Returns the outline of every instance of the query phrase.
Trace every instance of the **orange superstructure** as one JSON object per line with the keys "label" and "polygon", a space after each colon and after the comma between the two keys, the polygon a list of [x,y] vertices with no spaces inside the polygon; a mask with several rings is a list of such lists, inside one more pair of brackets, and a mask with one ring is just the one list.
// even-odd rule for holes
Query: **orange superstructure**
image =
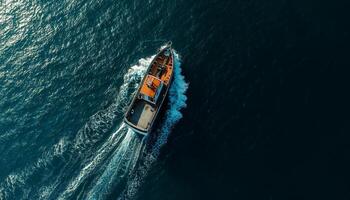
{"label": "orange superstructure", "polygon": [[157,90],[159,87],[161,83],[161,80],[160,80],[155,77],[151,75],[147,75],[144,82],[143,83],[140,92],[141,94],[146,95],[152,98],[154,98],[156,94]]}

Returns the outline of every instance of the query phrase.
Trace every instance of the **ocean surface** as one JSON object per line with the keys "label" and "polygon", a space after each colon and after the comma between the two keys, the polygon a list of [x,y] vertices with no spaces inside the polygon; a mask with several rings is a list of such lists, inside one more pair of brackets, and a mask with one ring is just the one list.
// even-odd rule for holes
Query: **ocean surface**
{"label": "ocean surface", "polygon": [[[171,0],[128,1],[124,0],[31,0],[0,0],[0,200],[104,199],[173,200],[234,199],[260,200],[309,199],[350,199],[350,131],[349,102],[350,32],[349,1],[273,0],[269,1],[251,0]],[[176,54],[175,78],[170,90],[164,115],[152,136],[142,137],[136,134],[122,122],[124,113],[148,65],[157,51],[167,41],[172,41]]]}

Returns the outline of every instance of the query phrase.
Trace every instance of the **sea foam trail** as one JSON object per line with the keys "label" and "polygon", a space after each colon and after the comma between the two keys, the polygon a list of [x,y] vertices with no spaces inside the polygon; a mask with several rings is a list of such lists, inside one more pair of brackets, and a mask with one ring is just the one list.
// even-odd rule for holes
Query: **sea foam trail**
{"label": "sea foam trail", "polygon": [[155,142],[150,149],[150,151],[145,154],[142,165],[135,169],[131,177],[128,181],[125,189],[118,199],[132,199],[136,196],[137,192],[142,185],[143,181],[153,164],[157,159],[160,153],[161,147],[166,143],[171,130],[174,126],[182,117],[181,109],[185,108],[187,99],[186,92],[188,88],[188,83],[186,83],[185,78],[182,74],[181,65],[181,61],[179,56],[176,52],[175,55],[174,80],[169,91],[169,97],[168,108],[165,115],[165,120],[162,122],[161,127],[158,131],[158,137]]}
{"label": "sea foam trail", "polygon": [[87,162],[85,166],[81,169],[78,175],[70,182],[68,186],[59,198],[60,199],[67,199],[88,177],[106,158],[108,155],[112,150],[114,148],[122,141],[125,136],[124,132],[126,128],[125,124],[121,124],[117,131],[115,131],[101,147],[96,153],[95,158]]}
{"label": "sea foam trail", "polygon": [[[119,142],[125,135],[125,124],[119,124],[119,129],[110,136],[96,152],[91,151],[92,147],[114,126],[113,121],[116,117],[122,116],[125,111],[126,106],[132,95],[131,95],[136,89],[141,79],[153,57],[147,58],[141,58],[136,65],[130,67],[124,76],[124,80],[119,90],[116,100],[108,108],[99,111],[91,117],[87,122],[78,132],[76,136],[73,140],[65,137],[61,138],[58,143],[51,148],[47,150],[36,160],[21,169],[11,172],[0,184],[0,199],[11,199],[15,197],[23,199],[28,199],[32,198],[39,199],[57,199],[57,195],[61,199],[68,199],[75,191],[98,166],[102,165],[112,151],[117,147]],[[35,188],[31,187],[26,187],[28,184],[37,174],[49,169],[53,170],[52,162],[57,159],[62,160],[65,164],[61,171],[55,177],[51,177],[44,182],[38,184],[39,186]],[[71,179],[63,192],[62,185],[69,176],[66,174],[76,170],[77,165],[83,166],[76,176]],[[79,163],[78,158],[81,158],[83,163]]]}
{"label": "sea foam trail", "polygon": [[[62,138],[52,149],[47,151],[36,161],[30,164],[23,169],[11,173],[0,185],[0,199],[11,199],[15,192],[22,191],[21,199],[70,199],[75,196],[78,191],[88,189],[88,193],[83,192],[84,199],[103,199],[105,194],[109,193],[117,187],[121,187],[120,192],[124,191],[121,198],[134,196],[154,161],[157,159],[161,146],[165,144],[172,127],[182,116],[180,110],[185,107],[186,98],[185,93],[188,85],[181,74],[180,61],[177,54],[175,55],[174,80],[169,91],[169,103],[165,119],[162,123],[159,136],[149,152],[145,150],[146,142],[142,140],[122,123],[118,125],[113,124],[115,118],[123,115],[130,100],[147,68],[154,56],[139,60],[138,64],[132,66],[124,76],[124,82],[120,88],[116,101],[107,108],[96,113],[89,120],[78,132],[74,139]],[[24,187],[38,172],[47,171],[48,166],[51,166],[54,159],[61,159],[65,164],[58,174],[45,180],[55,180],[52,182],[41,182],[37,188]],[[112,127],[118,127],[97,149],[93,146],[103,138],[102,136],[111,131]],[[93,178],[92,185],[86,187],[86,182],[97,174],[97,178]],[[139,160],[143,160],[142,168],[137,166]]]}
{"label": "sea foam trail", "polygon": [[[120,199],[132,198],[136,193],[144,178],[152,165],[157,158],[160,152],[160,148],[165,144],[172,128],[175,124],[182,116],[180,110],[185,107],[187,98],[185,94],[188,86],[184,79],[184,75],[181,75],[180,60],[178,54],[175,54],[174,80],[169,91],[169,102],[165,117],[162,123],[160,130],[155,131],[160,131],[159,136],[154,144],[148,144],[147,142],[147,138],[139,139],[138,135],[130,130],[122,143],[115,153],[107,168],[91,189],[85,198],[88,199],[103,199],[112,191],[120,190],[122,194]],[[150,152],[145,151],[147,145],[152,145]],[[139,168],[136,163],[141,160],[145,160]]]}
{"label": "sea foam trail", "polygon": [[[109,159],[108,156],[112,153],[116,155],[122,155],[122,153],[117,153],[124,150],[130,144],[127,141],[133,137],[129,130],[123,122],[119,127],[108,139],[96,152],[91,158],[93,159],[85,161],[85,166],[81,169],[76,177],[72,179],[66,188],[59,197],[58,199],[69,199],[74,193],[84,182],[89,176],[104,164],[105,161]],[[136,65],[132,66],[124,76],[124,82],[120,88],[119,93],[117,97],[116,103],[109,107],[114,109],[106,109],[109,111],[106,113],[112,113],[115,111],[117,111],[119,115],[123,115],[125,111],[127,104],[132,96],[132,94],[137,88],[142,77],[146,71],[147,67],[153,58],[154,56],[146,58],[140,59]],[[89,138],[88,134],[78,134],[77,139],[78,142],[75,143],[75,148],[79,151],[88,145],[83,141],[89,141],[90,136]],[[89,134],[92,134],[96,131],[93,131]]]}
{"label": "sea foam trail", "polygon": [[135,165],[141,152],[142,146],[142,142],[140,137],[134,132],[129,128],[126,135],[124,139],[115,152],[106,169],[96,182],[91,190],[85,198],[88,199],[105,199],[105,195],[109,193],[110,189],[115,187],[119,187],[119,185],[129,174],[131,170]]}

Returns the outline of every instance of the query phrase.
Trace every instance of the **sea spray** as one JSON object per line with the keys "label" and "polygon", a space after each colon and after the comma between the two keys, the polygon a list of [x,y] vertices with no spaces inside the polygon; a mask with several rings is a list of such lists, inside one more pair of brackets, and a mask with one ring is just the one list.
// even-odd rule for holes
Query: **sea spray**
{"label": "sea spray", "polygon": [[168,108],[165,115],[165,119],[162,123],[160,128],[157,134],[158,136],[155,142],[151,144],[152,146],[150,151],[145,154],[144,160],[142,165],[135,169],[133,174],[127,183],[126,188],[123,192],[118,199],[130,199],[134,198],[139,188],[142,184],[144,179],[152,166],[159,156],[161,147],[166,143],[169,135],[173,127],[182,117],[181,109],[186,108],[186,102],[187,98],[186,93],[188,86],[182,73],[181,66],[180,68],[181,62],[179,55],[175,52],[175,57],[174,78],[173,82],[169,91],[169,97]]}
{"label": "sea spray", "polygon": [[[59,197],[59,199],[65,199],[69,198],[88,177],[100,167],[108,159],[111,153],[120,155],[119,151],[121,151],[125,149],[128,143],[123,140],[129,140],[132,136],[129,133],[128,129],[124,123],[121,123],[119,127],[96,152],[91,158],[84,162],[85,166],[80,170],[76,177],[72,179],[66,188]],[[124,76],[124,81],[120,89],[115,103],[110,106],[104,111],[100,111],[99,113],[105,113],[110,116],[117,112],[117,114],[123,116],[126,107],[132,96],[132,93],[135,92],[138,87],[140,81],[153,57],[149,57],[147,58],[141,58],[136,65],[129,68],[127,72]],[[88,139],[87,134],[78,133],[77,137],[77,141],[74,146],[77,151],[84,151],[84,146],[86,149]],[[95,126],[90,126],[90,124],[96,124],[95,119],[103,119],[103,114],[102,117],[92,117],[93,121],[84,126],[89,127],[89,133],[93,134],[98,131]],[[104,118],[107,121],[98,124],[104,124],[108,122],[110,118]],[[124,148],[120,148],[121,144]],[[114,149],[114,153],[110,152]],[[81,131],[84,132],[85,128]],[[108,165],[107,170],[108,172]]]}
{"label": "sea spray", "polygon": [[94,184],[94,186],[85,198],[88,199],[104,199],[106,194],[108,194],[111,188],[114,188],[119,186],[127,176],[137,161],[142,145],[141,138],[137,135],[129,128],[126,135],[124,139],[114,153],[113,156],[102,175],[99,178]]}
{"label": "sea spray", "polygon": [[[9,199],[13,196],[21,194],[21,198],[26,199],[30,198],[41,199],[69,199],[86,180],[103,166],[115,149],[119,147],[119,144],[125,136],[127,129],[123,123],[117,125],[114,123],[117,118],[122,118],[127,105],[138,85],[153,57],[141,58],[136,65],[130,67],[125,75],[123,83],[120,88],[115,101],[108,107],[95,113],[77,133],[74,139],[66,137],[60,139],[57,143],[43,153],[38,159],[33,161],[23,168],[17,169],[8,175],[0,185],[0,199]],[[51,169],[53,163],[60,159],[63,165],[56,175],[50,179],[46,179],[36,187],[25,187],[35,177],[37,173],[42,173],[46,170]],[[112,131],[114,125],[118,129],[114,132],[104,141],[103,136]],[[95,151],[95,144],[103,141],[99,148]],[[65,174],[74,174],[69,177]]]}
{"label": "sea spray", "polygon": [[96,153],[96,156],[91,160],[86,162],[87,164],[80,170],[78,175],[73,179],[71,181],[65,190],[58,199],[67,199],[91,174],[93,171],[105,161],[108,156],[108,155],[113,149],[114,148],[120,146],[117,144],[120,144],[123,140],[125,136],[124,132],[126,128],[125,124],[121,124],[121,125],[108,139]]}
{"label": "sea spray", "polygon": [[123,117],[125,111],[133,92],[135,92],[142,77],[146,71],[147,67],[153,58],[152,56],[147,58],[141,58],[136,65],[131,66],[123,77],[124,81],[119,90],[116,101],[112,104],[106,109],[100,111],[93,115],[83,128],[79,131],[76,138],[77,142],[74,144],[76,149],[85,149],[89,145],[93,145],[95,142],[89,142],[92,138],[96,138],[97,136],[105,134],[105,130],[110,130],[113,124],[113,119],[117,117]]}
{"label": "sea spray", "polygon": [[[124,82],[121,86],[115,101],[107,108],[99,111],[91,117],[87,122],[78,132],[74,138],[63,138],[40,158],[23,169],[17,170],[8,176],[5,181],[0,186],[0,197],[3,198],[11,197],[19,188],[23,190],[22,198],[28,198],[35,193],[35,199],[71,199],[83,195],[83,198],[99,199],[104,198],[104,194],[107,194],[119,187],[121,193],[131,196],[136,192],[150,168],[152,164],[158,157],[161,146],[165,144],[172,127],[182,116],[180,111],[185,105],[187,84],[181,74],[180,62],[177,54],[175,54],[174,80],[169,91],[169,105],[165,115],[165,119],[161,122],[159,136],[150,148],[151,150],[145,150],[147,143],[130,130],[122,123],[115,125],[116,118],[121,119],[147,68],[154,56],[142,59],[135,65],[130,68],[124,76]],[[62,160],[64,164],[49,184],[42,182],[41,187],[23,189],[22,186],[26,184],[33,176],[49,166],[57,159]],[[103,136],[109,133],[111,133],[107,138],[103,139]],[[90,191],[80,193],[81,189]],[[141,166],[137,163],[142,161]],[[112,132],[114,126],[116,130]],[[66,174],[70,174],[69,178]]]}
{"label": "sea spray", "polygon": [[[85,198],[88,199],[104,199],[111,191],[123,193],[119,199],[123,199],[126,197],[133,197],[137,191],[148,171],[159,155],[160,149],[166,142],[172,128],[175,124],[182,116],[180,110],[185,107],[187,98],[185,94],[188,86],[181,74],[180,61],[178,54],[175,54],[174,80],[169,91],[169,101],[165,115],[165,117],[162,121],[160,127],[155,134],[158,135],[154,143],[149,143],[151,137],[146,137],[132,144],[129,137],[132,137],[131,140],[140,137],[135,133],[126,137],[123,142],[115,153],[107,168],[89,192]],[[141,162],[141,164],[137,166],[136,162]],[[145,150],[147,145],[150,151]]]}

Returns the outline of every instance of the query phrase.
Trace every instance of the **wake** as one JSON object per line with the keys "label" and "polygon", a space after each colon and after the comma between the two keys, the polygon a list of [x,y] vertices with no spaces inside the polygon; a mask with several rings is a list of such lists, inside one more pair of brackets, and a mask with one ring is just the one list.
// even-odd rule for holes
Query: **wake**
{"label": "wake", "polygon": [[[101,173],[104,169],[98,180],[96,190],[105,193],[107,192],[107,188],[112,184],[114,179],[109,179],[117,176],[121,176],[126,170],[130,166],[127,161],[129,157],[133,156],[134,150],[139,148],[140,142],[135,136],[136,134],[129,130],[126,125],[122,122],[119,127],[97,151],[95,155],[91,156],[91,160],[87,161],[85,165],[76,177],[72,180],[58,199],[70,199],[76,192],[86,181],[94,173]],[[143,58],[139,60],[138,64],[132,66],[124,76],[124,82],[120,88],[116,103],[112,107],[114,109],[106,113],[113,113],[113,110],[117,111],[119,116],[123,116],[129,102],[132,97],[133,92],[135,92],[141,79],[144,75],[149,64],[152,60],[154,56],[143,59]],[[90,137],[84,135],[78,139],[81,141],[76,144],[77,149],[83,149],[87,146],[84,142]],[[115,165],[110,164],[105,167],[105,162],[114,163]],[[85,199],[89,197],[84,197]],[[87,195],[81,194],[85,196]]]}
{"label": "wake", "polygon": [[165,119],[162,123],[160,129],[158,129],[156,134],[158,135],[155,142],[149,142],[153,146],[148,150],[146,150],[142,165],[135,169],[134,172],[128,181],[126,187],[123,192],[118,198],[119,200],[128,199],[132,199],[136,197],[137,192],[142,185],[144,179],[152,166],[159,156],[161,147],[166,143],[169,135],[173,127],[182,117],[181,109],[186,108],[186,103],[187,97],[185,94],[187,90],[188,86],[183,75],[182,76],[180,65],[181,65],[179,55],[175,53],[175,61],[174,76],[174,80],[169,91],[169,99],[168,108],[165,115]]}
{"label": "wake", "polygon": [[[181,73],[179,54],[175,54],[174,80],[169,91],[169,99],[168,108],[165,115],[165,119],[160,127],[157,131],[156,135],[158,135],[155,142],[150,142],[150,138],[146,137],[141,140],[137,134],[130,129],[128,129],[126,138],[122,143],[102,175],[88,193],[86,197],[88,199],[104,199],[113,189],[113,192],[121,193],[118,199],[129,199],[134,197],[142,183],[149,169],[156,160],[159,155],[161,147],[165,144],[173,126],[174,126],[176,122],[182,118],[181,109],[185,107],[187,98],[185,94],[188,85],[185,81],[184,77]],[[152,146],[151,151],[145,149],[150,145]],[[137,162],[143,162],[137,166]]]}
{"label": "wake", "polygon": [[[154,56],[140,59],[136,65],[130,67],[125,75],[116,100],[109,107],[94,114],[80,130],[73,139],[63,138],[56,144],[35,161],[24,168],[13,172],[0,184],[0,199],[10,199],[19,191],[23,192],[20,199],[104,199],[112,193],[120,194],[118,199],[131,199],[135,197],[153,163],[157,160],[162,146],[166,143],[172,128],[182,117],[180,110],[185,107],[187,98],[185,94],[188,86],[181,72],[179,55],[175,53],[174,79],[169,91],[169,103],[163,120],[156,131],[157,138],[151,142],[151,137],[141,137],[126,126],[121,120],[131,99]],[[54,176],[50,176],[33,188],[29,184],[36,174],[55,169],[53,163],[58,160],[62,161],[63,165]]]}

